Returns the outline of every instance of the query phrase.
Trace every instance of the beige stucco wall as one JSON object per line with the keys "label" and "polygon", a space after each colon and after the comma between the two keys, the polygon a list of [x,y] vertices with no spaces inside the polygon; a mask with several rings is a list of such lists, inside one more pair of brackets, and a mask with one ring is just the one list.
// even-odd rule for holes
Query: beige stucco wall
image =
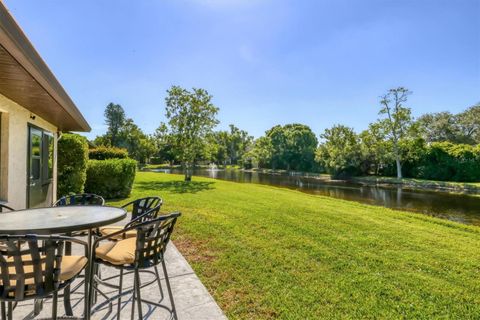
{"label": "beige stucco wall", "polygon": [[[56,187],[56,155],[57,127],[49,123],[11,100],[0,94],[1,129],[0,142],[1,146],[0,169],[0,200],[15,209],[22,209],[26,207],[27,175],[28,133],[28,124],[30,123],[54,134],[55,147],[54,166],[53,192],[55,195]],[[35,120],[30,117],[35,115]]]}

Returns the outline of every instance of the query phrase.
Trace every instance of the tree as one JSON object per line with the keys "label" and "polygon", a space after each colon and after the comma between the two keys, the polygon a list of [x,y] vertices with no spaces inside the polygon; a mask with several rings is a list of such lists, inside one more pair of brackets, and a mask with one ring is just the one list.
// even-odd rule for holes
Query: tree
{"label": "tree", "polygon": [[270,138],[266,136],[262,136],[257,139],[253,142],[253,146],[243,155],[242,162],[244,167],[249,168],[255,166],[261,168],[266,168],[271,166],[271,161],[273,153],[273,148],[272,143]]}
{"label": "tree", "polygon": [[480,102],[465,111],[457,115],[458,125],[459,123],[459,129],[464,139],[463,143],[474,144],[480,144]]}
{"label": "tree", "polygon": [[377,175],[380,174],[380,170],[393,160],[391,151],[392,149],[390,141],[386,140],[386,134],[384,131],[382,126],[378,123],[372,123],[367,130],[362,131],[359,136],[362,162],[362,171],[367,174],[373,169],[373,173]]}
{"label": "tree", "polygon": [[120,131],[126,122],[125,113],[123,109],[120,104],[109,103],[106,108],[104,112],[105,122],[108,127],[107,132],[107,137],[109,138],[111,146],[118,147],[118,142],[119,144],[118,138]]}
{"label": "tree", "polygon": [[435,142],[449,141],[452,142],[460,142],[461,139],[456,117],[456,116],[449,112],[439,112],[437,113],[429,113],[425,114],[418,118],[417,123],[419,126],[421,133],[423,137],[428,143]]}
{"label": "tree", "polygon": [[238,164],[238,160],[242,158],[247,149],[252,143],[253,137],[249,135],[247,131],[241,130],[232,124],[230,124],[229,127],[230,131],[225,136],[227,144],[227,152],[229,160],[231,165]]}
{"label": "tree", "polygon": [[411,93],[409,90],[403,87],[397,87],[399,88],[390,89],[385,95],[381,96],[380,104],[382,105],[379,114],[387,117],[378,122],[384,127],[388,139],[392,142],[393,152],[396,164],[397,178],[402,179],[402,172],[400,142],[408,133],[409,129],[412,124],[411,110],[403,105],[407,101],[408,97]]}
{"label": "tree", "polygon": [[237,165],[242,160],[245,153],[251,146],[253,141],[253,137],[248,135],[248,132],[241,130],[232,124],[229,124],[229,131],[217,131],[208,135],[207,140],[205,156],[205,159],[216,163]]}
{"label": "tree", "polygon": [[205,138],[218,123],[216,116],[218,109],[211,101],[212,97],[206,90],[202,89],[193,88],[191,92],[178,86],[173,86],[167,91],[166,104],[166,115],[173,144],[177,153],[178,158],[184,167],[185,173],[185,181],[191,181],[191,168],[194,162],[204,149]]}
{"label": "tree", "polygon": [[229,140],[229,135],[227,131],[217,131],[207,135],[206,142],[206,148],[204,158],[212,162],[219,164],[226,164],[228,158],[229,160],[228,153]]}
{"label": "tree", "polygon": [[95,145],[100,146],[104,146],[124,148],[128,150],[129,156],[141,163],[147,163],[152,155],[156,153],[156,147],[154,139],[143,132],[134,122],[131,118],[127,118],[123,109],[120,105],[111,103],[106,108],[104,113],[105,117],[105,121],[108,126],[107,133],[101,136],[97,136],[94,140]]}
{"label": "tree", "polygon": [[320,137],[324,140],[317,149],[316,156],[316,160],[331,174],[335,177],[340,177],[355,174],[357,173],[360,162],[360,153],[359,140],[353,129],[342,125],[336,125],[331,128],[326,130]]}
{"label": "tree", "polygon": [[277,125],[266,131],[266,137],[268,137],[271,144],[272,149],[271,158],[271,168],[275,170],[276,169],[286,169],[287,165],[285,161],[285,157],[286,137],[283,127],[281,125]]}
{"label": "tree", "polygon": [[168,163],[173,163],[175,159],[175,153],[173,147],[172,138],[168,131],[168,127],[163,121],[155,131],[153,135],[153,139],[156,147],[156,152],[157,152],[156,156],[158,157],[159,161],[170,162]]}
{"label": "tree", "polygon": [[312,170],[314,164],[315,152],[318,145],[318,141],[314,133],[308,126],[301,124],[288,124],[284,126],[277,125],[266,132],[266,136],[270,138],[273,150],[272,157],[272,169],[278,169],[307,171]]}

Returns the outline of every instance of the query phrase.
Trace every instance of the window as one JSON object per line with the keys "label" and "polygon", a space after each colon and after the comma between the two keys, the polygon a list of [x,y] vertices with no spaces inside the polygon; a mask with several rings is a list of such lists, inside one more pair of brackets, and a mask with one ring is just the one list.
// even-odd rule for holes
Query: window
{"label": "window", "polygon": [[42,137],[42,143],[43,149],[42,156],[42,160],[46,165],[42,168],[44,169],[43,178],[44,182],[46,183],[53,179],[53,168],[54,146],[54,139],[52,134],[44,131]]}

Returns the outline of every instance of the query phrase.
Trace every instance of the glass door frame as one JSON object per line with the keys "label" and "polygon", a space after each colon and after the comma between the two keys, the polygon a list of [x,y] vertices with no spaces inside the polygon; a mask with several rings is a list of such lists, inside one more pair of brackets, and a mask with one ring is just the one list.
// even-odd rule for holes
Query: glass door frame
{"label": "glass door frame", "polygon": [[[38,179],[34,179],[40,184],[36,187],[42,188],[42,195],[45,194],[45,201],[47,201],[49,196],[48,189],[53,183],[53,165],[55,149],[50,155],[50,148],[46,149],[46,146],[55,148],[55,143],[54,134],[47,130],[32,124],[28,122],[27,129],[27,147],[26,194],[26,207],[30,208],[31,187],[32,161],[35,156],[35,160],[39,160]],[[40,136],[39,155],[32,155],[32,129],[38,132]],[[47,185],[47,192],[43,191]],[[52,199],[49,200],[53,201],[53,194],[51,194]],[[49,159],[52,162],[50,167]]]}

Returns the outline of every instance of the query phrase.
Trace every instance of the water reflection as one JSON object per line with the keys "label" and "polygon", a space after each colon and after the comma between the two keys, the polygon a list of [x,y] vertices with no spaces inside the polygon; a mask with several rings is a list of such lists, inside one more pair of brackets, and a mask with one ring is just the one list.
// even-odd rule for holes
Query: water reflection
{"label": "water reflection", "polygon": [[[195,170],[194,175],[245,183],[253,183],[284,187],[298,190],[303,192],[376,205],[402,210],[412,211],[448,219],[462,223],[480,226],[480,197],[423,191],[415,191],[399,187],[369,186],[347,182],[331,181],[326,181],[316,174],[302,175],[297,173],[283,174],[271,174],[255,172],[246,172],[235,170],[223,170],[214,168],[210,169]],[[157,172],[172,173],[183,173],[179,169],[158,169]]]}

